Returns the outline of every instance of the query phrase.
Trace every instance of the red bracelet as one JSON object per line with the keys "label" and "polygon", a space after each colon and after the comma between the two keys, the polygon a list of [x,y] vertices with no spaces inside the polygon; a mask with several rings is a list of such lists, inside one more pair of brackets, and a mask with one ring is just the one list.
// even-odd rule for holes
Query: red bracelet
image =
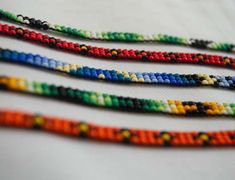
{"label": "red bracelet", "polygon": [[95,140],[111,142],[121,142],[129,144],[137,145],[150,146],[165,146],[190,147],[213,146],[235,146],[235,130],[219,131],[197,132],[187,132],[165,131],[134,129],[100,126],[102,125],[96,125],[84,122],[74,121],[69,120],[55,117],[44,116],[36,114],[32,114],[23,112],[7,110],[0,109],[0,126],[6,126],[23,128],[30,129],[36,129],[64,135],[78,137],[82,137]]}
{"label": "red bracelet", "polygon": [[28,30],[29,29],[18,28],[14,26],[4,25],[0,24],[0,34],[8,35],[8,36],[21,38],[22,39],[39,43],[47,46],[76,53],[83,55],[94,57],[110,59],[126,59],[138,61],[154,62],[173,63],[178,63],[201,64],[232,68],[235,69],[235,59],[230,57],[225,57],[217,55],[213,55],[194,53],[164,52],[160,52],[139,50],[117,49],[113,49],[91,46],[70,42],[59,39],[40,33]]}

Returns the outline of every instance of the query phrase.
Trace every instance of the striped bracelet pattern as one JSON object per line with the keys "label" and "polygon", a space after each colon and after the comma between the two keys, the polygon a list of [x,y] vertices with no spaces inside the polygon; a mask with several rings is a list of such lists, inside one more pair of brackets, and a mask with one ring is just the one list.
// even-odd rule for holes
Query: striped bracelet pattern
{"label": "striped bracelet pattern", "polygon": [[0,90],[16,92],[35,95],[61,100],[78,104],[82,104],[96,107],[100,107],[123,111],[134,112],[159,113],[172,115],[189,116],[224,116],[235,117],[235,103],[228,103],[206,102],[180,101],[176,100],[169,100],[167,101],[151,99],[141,99],[128,97],[118,96],[96,92],[73,89],[68,87],[58,86],[51,84],[44,83],[33,81],[27,81],[26,79],[15,77],[0,76]]}
{"label": "striped bracelet pattern", "polygon": [[6,35],[12,37],[23,39],[28,41],[35,42],[42,45],[67,51],[82,55],[94,57],[98,58],[102,58],[116,60],[121,59],[126,60],[130,60],[146,62],[150,62],[159,63],[159,62],[166,63],[179,63],[208,65],[224,67],[235,69],[235,59],[231,57],[225,57],[217,55],[212,55],[196,53],[162,52],[126,49],[113,49],[91,46],[70,42],[69,42],[53,37],[26,29],[19,28],[12,26],[0,24],[0,34]]}
{"label": "striped bracelet pattern", "polygon": [[82,121],[73,121],[68,119],[55,117],[45,116],[38,114],[32,114],[24,112],[0,109],[0,126],[39,130],[48,132],[72,137],[76,137],[100,141],[122,143],[139,146],[162,147],[210,147],[235,146],[235,130],[218,131],[198,132],[168,131],[150,130],[130,128],[126,128],[110,127],[98,125],[93,124]]}
{"label": "striped bracelet pattern", "polygon": [[131,72],[111,70],[106,70],[83,66],[76,64],[71,64],[52,59],[38,55],[28,54],[21,52],[14,51],[6,49],[0,49],[0,61],[10,62],[15,63],[32,66],[60,72],[71,75],[77,77],[88,78],[86,79],[102,80],[110,82],[129,83],[152,84],[157,85],[182,86],[188,87],[205,86],[209,86],[221,88],[231,89],[235,90],[235,76],[217,76],[205,74],[183,74],[161,73],[151,73]]}
{"label": "striped bracelet pattern", "polygon": [[61,25],[55,25],[47,22],[21,15],[22,14],[16,15],[10,12],[0,9],[0,17],[17,23],[26,25],[30,27],[45,30],[50,30],[74,36],[75,37],[86,39],[95,40],[115,41],[132,42],[155,42],[180,45],[195,47],[193,48],[207,49],[230,52],[235,52],[235,44],[227,43],[219,43],[209,40],[202,40],[193,38],[189,39],[184,37],[180,37],[162,34],[158,34],[146,35],[138,33],[124,32],[95,32],[87,30],[80,29],[68,27]]}

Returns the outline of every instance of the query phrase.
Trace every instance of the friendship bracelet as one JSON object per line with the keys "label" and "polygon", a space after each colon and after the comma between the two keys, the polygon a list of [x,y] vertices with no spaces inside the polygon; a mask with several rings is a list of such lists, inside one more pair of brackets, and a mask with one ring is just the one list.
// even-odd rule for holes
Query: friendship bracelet
{"label": "friendship bracelet", "polygon": [[0,49],[0,61],[4,61],[8,62],[21,64],[25,65],[29,65],[35,67],[43,68],[49,70],[61,72],[70,75],[77,77],[88,78],[86,79],[102,80],[110,82],[129,83],[135,83],[160,85],[181,86],[191,87],[202,86],[210,86],[214,87],[231,89],[235,90],[235,76],[217,76],[205,74],[183,74],[161,73],[145,73],[120,71],[110,70],[106,70],[93,68],[76,64],[71,64],[59,61],[38,55],[28,54],[20,52],[10,50],[6,49]]}
{"label": "friendship bracelet", "polygon": [[167,131],[151,130],[128,128],[109,127],[105,126],[97,125],[81,121],[73,121],[68,119],[55,117],[45,116],[37,114],[32,114],[24,112],[8,110],[0,109],[0,126],[11,127],[40,130],[57,134],[60,134],[73,137],[87,138],[88,139],[108,142],[112,142],[130,144],[142,146],[158,147],[167,146],[179,147],[183,147],[224,146],[235,146],[235,130],[217,131],[199,132]]}
{"label": "friendship bracelet", "polygon": [[167,101],[151,99],[141,99],[128,97],[118,96],[96,92],[73,89],[68,87],[58,86],[51,84],[43,83],[35,81],[28,81],[24,79],[16,77],[8,77],[0,76],[0,90],[16,92],[35,95],[70,102],[77,104],[82,104],[97,107],[102,107],[117,110],[132,112],[161,113],[163,114],[187,116],[226,116],[235,117],[235,103],[228,103],[206,102],[180,101],[170,100]]}
{"label": "friendship bracelet", "polygon": [[0,18],[3,18],[9,21],[12,21],[17,23],[26,25],[33,28],[44,30],[49,30],[62,33],[76,37],[85,39],[96,40],[116,41],[131,42],[156,42],[170,44],[189,46],[196,48],[204,49],[208,49],[222,51],[231,52],[235,52],[235,44],[227,43],[219,43],[209,40],[204,40],[196,39],[192,38],[190,39],[183,37],[172,36],[170,35],[158,34],[146,35],[138,33],[122,32],[94,32],[87,30],[79,29],[68,27],[61,25],[55,25],[47,22],[21,15],[22,14],[16,15],[10,12],[0,9]]}
{"label": "friendship bracelet", "polygon": [[235,58],[223,57],[223,56],[194,53],[162,52],[149,51],[126,49],[114,49],[104,48],[92,46],[87,46],[87,45],[69,42],[59,39],[43,34],[28,30],[28,29],[17,28],[14,26],[4,25],[0,24],[0,33],[11,37],[20,38],[29,41],[35,42],[42,45],[79,54],[98,58],[115,59],[115,60],[120,59],[140,61],[147,62],[152,62],[159,63],[157,62],[170,63],[178,63],[199,64],[210,65],[230,68],[235,69]]}

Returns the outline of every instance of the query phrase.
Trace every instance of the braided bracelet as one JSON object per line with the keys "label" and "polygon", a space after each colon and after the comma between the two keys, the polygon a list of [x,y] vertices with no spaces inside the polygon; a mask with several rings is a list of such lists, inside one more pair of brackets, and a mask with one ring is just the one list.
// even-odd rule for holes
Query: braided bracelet
{"label": "braided bracelet", "polygon": [[110,127],[92,124],[81,121],[74,121],[67,119],[55,117],[44,116],[37,114],[32,114],[24,112],[8,110],[0,109],[0,126],[13,127],[40,130],[49,132],[68,136],[84,138],[101,141],[109,142],[113,142],[145,146],[160,147],[164,146],[185,147],[191,147],[214,146],[235,146],[235,130],[218,131],[198,132],[165,131],[127,128]]}
{"label": "braided bracelet", "polygon": [[75,37],[93,40],[119,41],[128,42],[157,42],[171,44],[181,45],[195,47],[193,48],[208,49],[222,51],[231,52],[235,52],[235,44],[227,43],[219,43],[212,41],[195,39],[191,39],[180,37],[173,36],[169,35],[159,34],[146,35],[137,33],[121,32],[94,32],[86,30],[67,27],[60,25],[56,25],[49,23],[45,21],[38,20],[21,15],[16,15],[10,12],[0,9],[0,17],[4,18],[7,20],[22,24],[38,29],[47,30],[51,30],[56,32],[60,32],[66,34],[71,35]]}
{"label": "braided bracelet", "polygon": [[68,87],[58,86],[52,84],[42,83],[34,81],[31,82],[21,78],[13,77],[0,76],[0,90],[24,93],[29,94],[61,100],[78,104],[82,104],[91,106],[108,108],[116,110],[126,111],[131,112],[138,112],[159,113],[172,115],[201,116],[226,116],[235,117],[235,104],[231,103],[202,102],[184,101],[180,101],[170,100],[166,101],[151,99],[142,99],[105,94],[97,92],[86,91],[77,89],[73,89]]}
{"label": "braided bracelet", "polygon": [[28,29],[17,28],[14,26],[4,25],[0,24],[0,33],[5,35],[17,38],[21,38],[28,41],[36,42],[36,43],[55,48],[83,55],[94,57],[110,59],[116,59],[114,60],[120,59],[140,61],[148,62],[152,62],[159,63],[157,62],[170,63],[180,63],[197,64],[201,64],[217,66],[230,68],[235,69],[235,59],[233,58],[225,57],[216,55],[200,54],[193,53],[163,52],[148,51],[138,50],[116,49],[103,48],[75,43],[62,40],[43,34],[28,30]]}
{"label": "braided bracelet", "polygon": [[182,74],[160,73],[146,73],[132,72],[109,70],[105,70],[93,68],[76,64],[71,64],[59,61],[38,55],[28,54],[10,50],[6,49],[0,49],[0,61],[16,63],[42,68],[49,70],[61,72],[77,77],[79,77],[91,79],[102,80],[110,82],[131,83],[151,84],[158,85],[160,84],[174,86],[185,86],[189,87],[204,86],[210,86],[214,87],[231,89],[235,89],[235,77],[227,76],[217,76],[205,74]]}

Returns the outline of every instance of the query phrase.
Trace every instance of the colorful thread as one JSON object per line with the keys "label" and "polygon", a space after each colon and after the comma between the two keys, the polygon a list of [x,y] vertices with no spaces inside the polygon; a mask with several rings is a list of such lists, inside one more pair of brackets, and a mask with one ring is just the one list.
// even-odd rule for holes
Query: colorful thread
{"label": "colorful thread", "polygon": [[154,42],[171,44],[187,46],[203,49],[209,49],[213,50],[231,52],[235,52],[235,44],[227,43],[220,43],[209,40],[204,40],[192,38],[190,39],[184,37],[180,37],[162,34],[158,34],[146,35],[138,33],[122,32],[95,32],[87,30],[80,29],[68,27],[61,25],[55,25],[47,22],[21,15],[22,14],[16,15],[10,12],[0,9],[0,17],[17,23],[26,25],[36,29],[49,30],[66,34],[71,35],[75,37],[86,39],[95,40],[116,41],[131,42]]}
{"label": "colorful thread", "polygon": [[21,64],[25,65],[29,65],[35,67],[43,68],[49,70],[57,71],[77,77],[100,80],[111,82],[128,83],[133,83],[161,85],[178,86],[194,87],[201,86],[209,86],[221,88],[231,89],[235,89],[235,77],[229,76],[217,76],[205,74],[183,74],[161,73],[151,73],[131,72],[110,70],[106,70],[100,69],[84,66],[77,64],[71,64],[60,61],[37,55],[14,51],[6,49],[0,49],[0,61],[2,61]]}
{"label": "colorful thread", "polygon": [[98,107],[102,107],[117,110],[132,112],[138,112],[159,113],[172,115],[189,116],[226,116],[235,117],[235,104],[233,103],[202,102],[186,101],[170,100],[166,101],[153,99],[142,99],[127,97],[111,95],[98,92],[86,91],[77,89],[73,89],[68,87],[58,86],[51,84],[43,83],[35,81],[28,81],[25,79],[17,77],[8,77],[0,76],[0,90],[16,92],[35,95],[70,102],[77,104],[81,104]]}
{"label": "colorful thread", "polygon": [[194,131],[190,132],[176,131],[166,131],[152,130],[129,128],[108,127],[106,126],[96,125],[82,121],[73,121],[68,119],[55,117],[45,116],[38,114],[34,114],[18,111],[0,109],[0,126],[12,127],[28,129],[32,129],[44,131],[57,134],[61,134],[66,136],[77,137],[88,139],[108,142],[112,142],[129,144],[141,146],[160,147],[168,146],[177,147],[210,147],[235,146],[235,130],[218,131],[198,132]]}

